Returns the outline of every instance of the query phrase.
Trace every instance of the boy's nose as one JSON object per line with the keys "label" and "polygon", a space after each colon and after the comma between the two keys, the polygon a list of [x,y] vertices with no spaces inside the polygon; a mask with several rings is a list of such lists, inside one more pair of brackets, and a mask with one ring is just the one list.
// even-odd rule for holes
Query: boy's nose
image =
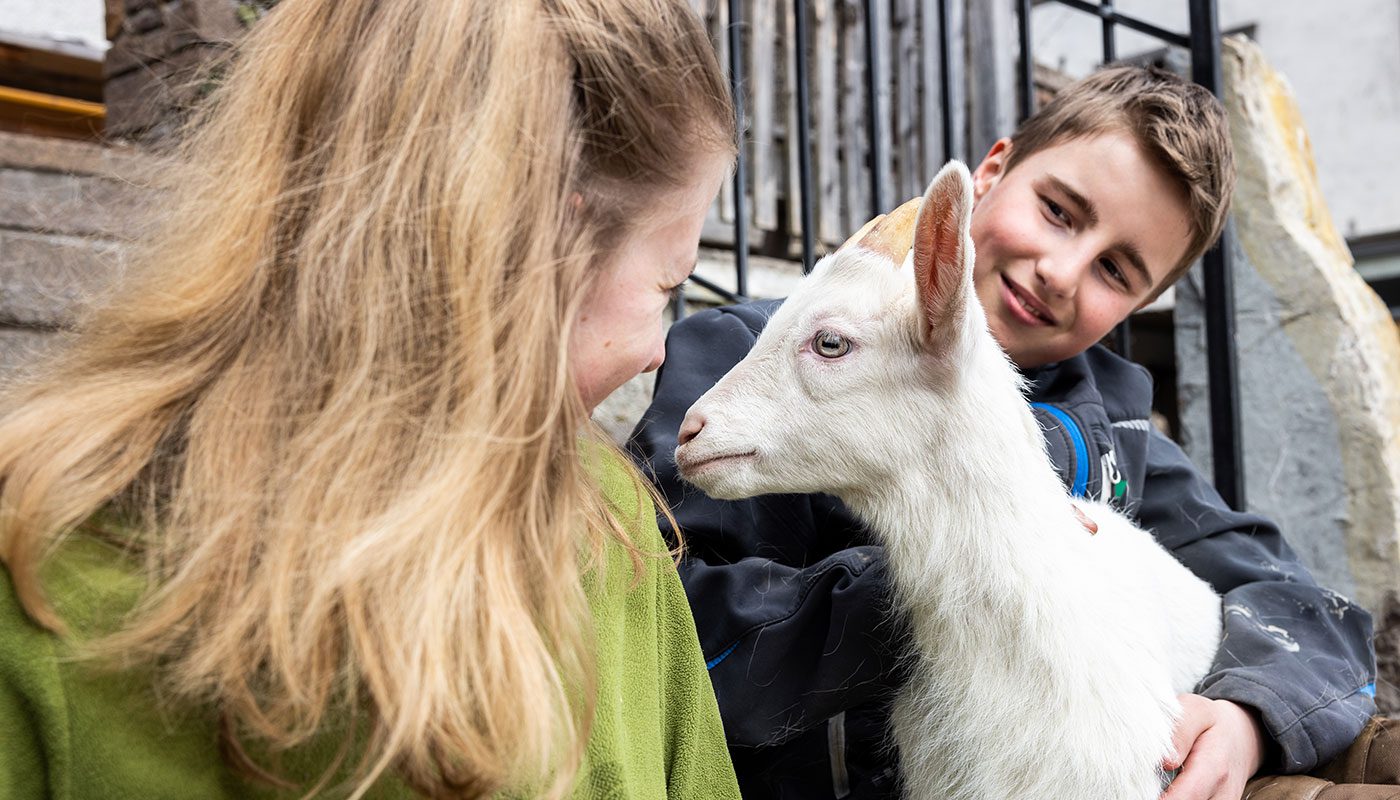
{"label": "boy's nose", "polygon": [[1073,259],[1065,258],[1045,257],[1036,261],[1035,272],[1036,278],[1049,293],[1058,297],[1069,298],[1074,295],[1081,270]]}

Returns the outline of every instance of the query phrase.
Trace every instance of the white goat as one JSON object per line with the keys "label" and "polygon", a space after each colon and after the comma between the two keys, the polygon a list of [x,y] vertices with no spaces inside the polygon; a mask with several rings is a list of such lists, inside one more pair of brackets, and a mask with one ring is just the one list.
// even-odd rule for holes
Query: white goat
{"label": "white goat", "polygon": [[1043,437],[1023,396],[1022,380],[989,332],[972,287],[971,180],[964,165],[954,162],[942,169],[924,196],[893,213],[823,260],[775,314],[747,357],[689,409],[675,456],[683,476],[714,497],[732,499],[770,493],[830,492],[841,498],[883,542],[892,574],[894,601],[912,621],[913,676],[896,701],[893,722],[907,798],[993,800],[1157,800],[1167,777],[1161,769],[1180,710],[1177,694],[1190,691],[1208,669],[1220,639],[1220,598],[1141,530],[1107,506],[1068,497],[1045,452]]}

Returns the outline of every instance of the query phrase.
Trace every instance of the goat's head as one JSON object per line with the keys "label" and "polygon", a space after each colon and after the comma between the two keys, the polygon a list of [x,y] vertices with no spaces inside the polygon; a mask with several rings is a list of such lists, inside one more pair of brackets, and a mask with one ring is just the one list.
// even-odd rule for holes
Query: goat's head
{"label": "goat's head", "polygon": [[[943,409],[954,409],[956,386],[983,340],[991,343],[984,316],[972,290],[973,249],[969,229],[973,199],[970,177],[964,164],[952,161],[938,173],[923,196],[872,222],[833,254],[826,256],[773,316],[748,356],[691,407],[682,426],[675,458],[683,476],[712,496],[730,499],[772,493],[858,490],[876,484],[943,437],[924,431]],[[993,342],[996,360],[1006,363]]]}

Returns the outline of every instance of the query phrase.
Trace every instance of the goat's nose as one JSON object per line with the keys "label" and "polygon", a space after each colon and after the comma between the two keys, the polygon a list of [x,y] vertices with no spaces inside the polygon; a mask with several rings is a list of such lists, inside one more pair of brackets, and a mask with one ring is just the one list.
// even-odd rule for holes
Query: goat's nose
{"label": "goat's nose", "polygon": [[703,416],[693,412],[686,415],[678,434],[678,444],[683,445],[694,439],[703,429],[705,421]]}

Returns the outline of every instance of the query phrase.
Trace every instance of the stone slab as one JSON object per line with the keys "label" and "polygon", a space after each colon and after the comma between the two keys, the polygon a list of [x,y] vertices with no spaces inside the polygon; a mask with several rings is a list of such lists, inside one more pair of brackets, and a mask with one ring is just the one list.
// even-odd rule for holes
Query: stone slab
{"label": "stone slab", "polygon": [[30,170],[95,176],[139,184],[147,180],[157,162],[154,158],[134,148],[120,145],[106,145],[82,141],[0,132],[0,169]]}
{"label": "stone slab", "polygon": [[124,248],[110,243],[71,237],[59,237],[0,230],[0,326],[28,326],[46,328],[70,326],[123,268]]}
{"label": "stone slab", "polygon": [[66,335],[62,333],[0,326],[0,390],[12,383],[38,364],[45,354],[61,343]]}
{"label": "stone slab", "polygon": [[174,4],[142,6],[126,16],[105,57],[104,72],[109,79],[171,58],[188,48],[198,45],[213,45],[224,47],[237,40],[245,31],[236,14],[234,4],[227,2],[209,2],[205,0],[185,0]]}
{"label": "stone slab", "polygon": [[146,195],[137,187],[110,179],[0,168],[0,228],[78,236],[92,236],[121,241],[131,235],[134,220],[140,216]]}
{"label": "stone slab", "polygon": [[[1238,238],[1234,270],[1237,350],[1246,496],[1249,508],[1275,520],[1320,583],[1348,595],[1374,615],[1379,641],[1396,642],[1396,589],[1400,584],[1400,336],[1388,309],[1359,275],[1322,199],[1306,129],[1285,79],[1270,68],[1256,45],[1233,37],[1221,49],[1228,110],[1239,175],[1234,207]],[[1200,276],[1179,283],[1176,322],[1184,446],[1197,464],[1209,467],[1210,456]],[[1392,647],[1379,658],[1381,685],[1400,686],[1400,647]],[[1398,711],[1399,693],[1378,695],[1383,710]]]}
{"label": "stone slab", "polygon": [[227,50],[223,45],[207,44],[192,44],[171,55],[109,79],[104,89],[107,112],[105,132],[109,138],[118,139],[143,137],[149,132],[155,132],[154,140],[162,140],[177,128],[186,112],[208,88],[206,69]]}

